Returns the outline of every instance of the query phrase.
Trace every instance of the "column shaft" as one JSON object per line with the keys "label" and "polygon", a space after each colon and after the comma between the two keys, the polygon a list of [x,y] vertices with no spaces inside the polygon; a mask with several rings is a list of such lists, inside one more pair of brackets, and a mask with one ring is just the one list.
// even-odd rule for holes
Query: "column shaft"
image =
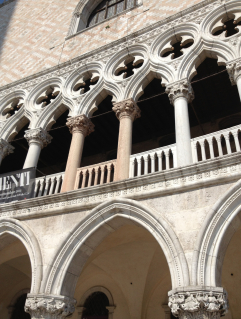
{"label": "column shaft", "polygon": [[76,176],[77,170],[80,166],[81,160],[84,144],[85,137],[94,131],[94,126],[90,120],[84,115],[80,115],[75,117],[68,119],[67,124],[72,134],[72,138],[69,153],[65,172],[64,179],[61,190],[61,192],[65,192],[69,191],[74,190]]}
{"label": "column shaft", "polygon": [[31,144],[30,142],[29,148],[25,161],[23,168],[24,169],[26,168],[37,167],[38,161],[40,155],[41,149],[41,144],[40,144],[36,142],[32,142]]}
{"label": "column shaft", "polygon": [[77,170],[80,166],[83,149],[85,137],[83,133],[84,132],[78,131],[77,132],[73,132],[72,137],[69,153],[66,167],[64,181],[62,187],[61,192],[64,192],[69,191],[74,189],[75,181]]}
{"label": "column shaft", "polygon": [[119,135],[118,140],[118,150],[117,154],[116,171],[116,181],[125,179],[129,178],[129,168],[130,158],[132,146],[132,120],[129,116],[125,116],[120,119]]}
{"label": "column shaft", "polygon": [[241,76],[239,76],[237,80],[237,86],[240,98],[241,101]]}

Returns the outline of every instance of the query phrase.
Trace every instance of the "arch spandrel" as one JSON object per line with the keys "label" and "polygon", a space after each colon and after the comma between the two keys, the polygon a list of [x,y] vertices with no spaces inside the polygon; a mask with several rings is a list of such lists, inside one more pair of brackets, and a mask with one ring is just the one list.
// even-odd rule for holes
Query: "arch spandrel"
{"label": "arch spandrel", "polygon": [[39,244],[35,236],[30,228],[24,223],[14,219],[8,218],[0,218],[0,237],[6,233],[15,237],[19,239],[27,250],[30,260],[32,272],[31,293],[38,293],[40,289],[40,285],[42,280],[42,267],[43,263],[42,261],[42,257]]}
{"label": "arch spandrel", "polygon": [[241,181],[239,180],[236,184],[229,189],[216,203],[209,212],[200,231],[195,245],[192,263],[191,284],[201,286],[209,286],[214,287],[221,286],[222,262],[228,245],[233,235],[239,227],[241,222],[240,216],[238,216],[241,210]]}
{"label": "arch spandrel", "polygon": [[187,263],[183,250],[174,232],[171,227],[163,218],[157,218],[155,212],[133,200],[121,199],[117,199],[100,205],[92,210],[86,219],[80,223],[62,243],[48,270],[44,281],[44,285],[46,293],[66,295],[73,296],[78,278],[86,262],[93,251],[106,236],[127,222],[141,226],[151,233],[155,238],[161,247],[168,263],[172,281],[172,287],[184,286],[189,284],[189,275]]}

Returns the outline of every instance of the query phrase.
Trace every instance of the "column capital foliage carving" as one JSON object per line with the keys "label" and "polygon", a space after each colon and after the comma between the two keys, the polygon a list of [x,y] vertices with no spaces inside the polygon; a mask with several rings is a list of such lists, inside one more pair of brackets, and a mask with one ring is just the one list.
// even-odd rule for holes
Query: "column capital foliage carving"
{"label": "column capital foliage carving", "polygon": [[188,103],[192,101],[194,98],[194,93],[191,84],[188,80],[180,80],[182,81],[175,82],[167,85],[166,92],[167,93],[171,104],[173,105],[175,100],[180,97],[183,97],[187,99]]}
{"label": "column capital foliage carving", "polygon": [[114,104],[113,108],[112,108],[116,115],[119,120],[123,117],[130,117],[132,120],[133,121],[141,116],[141,111],[135,102],[132,98],[128,99],[115,103]]}
{"label": "column capital foliage carving", "polygon": [[75,132],[81,132],[86,136],[93,132],[94,132],[94,127],[95,127],[91,120],[85,115],[81,115],[73,117],[72,117],[68,119],[66,124],[69,128],[71,133],[73,134]]}
{"label": "column capital foliage carving", "polygon": [[36,143],[40,144],[42,149],[43,148],[45,147],[51,142],[52,138],[51,135],[45,130],[41,128],[35,128],[37,129],[33,129],[25,131],[25,135],[24,136],[28,142],[30,144],[35,142]]}
{"label": "column capital foliage carving", "polygon": [[6,141],[4,139],[0,138],[0,155],[2,158],[3,160],[3,158],[11,153],[13,153],[13,152],[15,148],[10,144]]}
{"label": "column capital foliage carving", "polygon": [[191,293],[189,292],[180,292],[170,295],[168,305],[171,309],[173,315],[181,319],[193,319],[197,318],[204,319],[218,319],[226,312],[227,308],[227,297],[225,293],[216,292],[208,291],[196,291]]}
{"label": "column capital foliage carving", "polygon": [[62,296],[46,295],[36,295],[28,294],[28,296],[25,305],[25,311],[30,314],[32,319],[38,319],[42,318],[49,319],[62,319],[70,315],[74,312],[75,308],[76,301],[77,300]]}
{"label": "column capital foliage carving", "polygon": [[241,75],[241,59],[234,61],[226,64],[226,68],[229,75],[230,80],[232,85],[233,85],[237,84],[237,80]]}

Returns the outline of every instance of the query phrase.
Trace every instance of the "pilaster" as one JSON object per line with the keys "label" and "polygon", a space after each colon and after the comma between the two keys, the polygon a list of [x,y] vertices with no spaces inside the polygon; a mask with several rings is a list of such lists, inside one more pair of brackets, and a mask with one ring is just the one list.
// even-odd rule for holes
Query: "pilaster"
{"label": "pilaster", "polygon": [[178,98],[182,97],[186,99],[189,104],[194,98],[194,93],[191,85],[189,81],[185,79],[184,80],[178,81],[167,85],[166,89],[166,93],[167,93],[171,104],[174,105],[174,101]]}
{"label": "pilaster", "polygon": [[25,311],[30,314],[32,319],[63,319],[70,315],[74,312],[76,300],[64,296],[46,295],[40,295],[28,294],[28,296],[25,305]]}
{"label": "pilaster", "polygon": [[51,135],[45,130],[41,128],[35,128],[37,129],[33,129],[25,131],[25,135],[24,136],[30,145],[32,143],[36,143],[40,145],[42,149],[43,148],[45,147],[51,142],[52,138]]}
{"label": "pilaster", "polygon": [[201,290],[183,291],[174,293],[169,296],[169,300],[168,305],[171,309],[172,314],[177,317],[181,319],[218,319],[226,312],[227,308],[227,297],[225,291],[221,288],[215,291],[207,290]]}

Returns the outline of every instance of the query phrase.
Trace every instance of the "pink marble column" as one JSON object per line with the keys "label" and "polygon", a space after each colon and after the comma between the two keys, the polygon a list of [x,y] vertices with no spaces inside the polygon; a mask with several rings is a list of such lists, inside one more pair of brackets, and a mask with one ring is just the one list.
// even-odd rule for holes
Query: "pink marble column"
{"label": "pink marble column", "polygon": [[69,191],[74,190],[75,181],[77,172],[77,170],[80,166],[83,149],[85,137],[94,131],[94,126],[90,119],[83,115],[78,116],[74,117],[68,119],[67,124],[72,134],[72,139],[70,147],[69,154],[66,167],[64,179],[62,187],[61,192],[65,192]]}
{"label": "pink marble column", "polygon": [[120,122],[119,132],[118,145],[117,158],[115,176],[115,181],[123,180],[129,178],[129,172],[130,158],[132,146],[132,124],[135,119],[140,117],[140,110],[136,103],[135,103],[133,99],[128,99],[123,101],[115,103],[113,107],[113,111],[117,114],[116,115]]}

